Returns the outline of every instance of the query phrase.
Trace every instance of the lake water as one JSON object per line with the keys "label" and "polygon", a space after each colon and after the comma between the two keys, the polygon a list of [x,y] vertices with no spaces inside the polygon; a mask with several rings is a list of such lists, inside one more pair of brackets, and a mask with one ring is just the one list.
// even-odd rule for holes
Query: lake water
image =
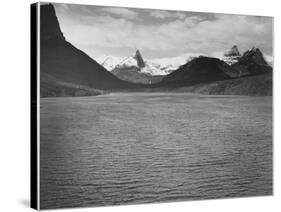
{"label": "lake water", "polygon": [[100,96],[92,97],[46,98],[41,99],[41,132],[40,159],[41,163],[40,202],[41,208],[77,207],[175,201],[268,195],[272,195],[272,97],[209,96],[180,93],[117,93]]}

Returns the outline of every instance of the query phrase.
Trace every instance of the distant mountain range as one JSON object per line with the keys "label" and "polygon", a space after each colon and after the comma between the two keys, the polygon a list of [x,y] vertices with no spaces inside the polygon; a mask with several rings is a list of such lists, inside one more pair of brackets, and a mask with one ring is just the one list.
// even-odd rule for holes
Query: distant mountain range
{"label": "distant mountain range", "polygon": [[139,72],[153,76],[158,75],[166,75],[170,73],[174,70],[175,70],[186,61],[173,61],[172,63],[168,64],[167,63],[163,64],[160,62],[152,60],[147,60],[143,59],[142,55],[140,51],[141,50],[136,50],[135,52],[130,55],[126,57],[103,56],[97,59],[98,62],[110,72],[117,68],[120,69],[124,68],[127,69],[131,67],[138,68]]}
{"label": "distant mountain range", "polygon": [[187,56],[167,58],[158,59],[150,60],[145,60],[142,56],[140,50],[136,50],[133,54],[123,58],[119,57],[107,56],[103,56],[97,59],[98,62],[110,72],[119,78],[126,81],[134,83],[152,84],[160,82],[164,76],[169,74],[178,69],[180,66],[193,59],[193,57]]}
{"label": "distant mountain range", "polygon": [[130,82],[135,83],[149,84],[153,84],[161,81],[164,75],[166,75],[177,69],[179,65],[177,64],[171,65],[173,64],[165,64],[161,65],[161,63],[145,60],[143,59],[142,55],[138,49],[134,53],[126,57],[122,58],[121,57],[103,56],[97,59],[98,62],[110,72],[112,73],[120,79]]}
{"label": "distant mountain range", "polygon": [[238,57],[237,62],[232,64],[231,67],[232,71],[235,75],[233,76],[238,77],[250,75],[253,75],[271,72],[272,68],[265,59],[262,53],[259,48],[257,48],[253,47],[251,50],[247,50],[241,57]]}
{"label": "distant mountain range", "polygon": [[202,56],[195,58],[183,65],[178,69],[163,78],[161,82],[163,84],[171,85],[176,86],[183,86],[192,85],[224,80],[268,73],[271,73],[272,67],[268,64],[264,58],[262,52],[257,48],[253,48],[247,51],[241,56],[236,46],[233,46],[224,56],[227,62],[224,61],[217,58],[214,58]]}
{"label": "distant mountain range", "polygon": [[[172,72],[187,66],[185,65],[194,59],[197,61],[198,55],[186,57],[179,60],[179,56],[176,61],[172,58],[168,58],[155,60],[144,60],[139,50],[136,50],[136,52],[126,57],[122,58],[118,57],[104,56],[97,59],[97,61],[109,71],[119,78],[126,81],[137,83],[151,84],[160,82],[163,77],[163,81],[167,81],[167,79],[171,77],[165,77],[170,74],[173,76]],[[225,52],[223,57],[219,59],[224,62],[232,68],[224,71],[231,76],[229,77],[243,76],[251,74],[253,72],[262,72],[262,70],[267,69],[269,70],[270,68],[263,55],[258,48],[253,48],[247,51],[242,55],[240,53],[237,46],[235,44],[231,49]],[[250,55],[255,55],[256,61],[252,64],[258,63],[258,67],[254,67],[255,70],[257,68],[259,70],[250,71],[254,69],[253,68],[250,67],[248,62],[243,62],[246,58],[253,57]],[[208,57],[206,56],[198,56],[201,57]],[[260,68],[261,66],[265,66],[261,69]],[[247,69],[245,66],[246,63]],[[142,64],[141,66],[138,64]]]}
{"label": "distant mountain range", "polygon": [[[222,59],[204,56],[150,60],[145,60],[139,50],[124,58],[111,57],[107,56],[102,58],[97,59],[97,62],[82,51],[73,46],[71,43],[67,42],[61,30],[52,4],[46,4],[41,6],[41,22],[40,41],[41,49],[40,53],[41,85],[41,96],[64,96],[97,95],[107,91],[124,90],[151,90],[155,89],[160,90],[167,90],[183,88],[183,90],[189,90],[192,88],[197,91],[204,87],[204,92],[212,94],[222,94],[226,92],[227,94],[252,95],[267,95],[272,93],[272,73],[272,68],[265,59],[259,48],[253,48],[245,52],[241,55],[237,46],[234,46],[224,54]],[[258,87],[258,84],[262,85],[262,89]]]}

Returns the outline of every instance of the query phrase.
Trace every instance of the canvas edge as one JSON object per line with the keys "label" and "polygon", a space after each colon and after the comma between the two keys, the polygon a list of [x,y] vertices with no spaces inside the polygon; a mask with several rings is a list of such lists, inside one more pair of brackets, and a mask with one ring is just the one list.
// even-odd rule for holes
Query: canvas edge
{"label": "canvas edge", "polygon": [[30,99],[31,125],[30,132],[31,136],[30,147],[30,207],[39,210],[40,208],[40,192],[39,181],[40,183],[39,170],[40,163],[39,156],[39,113],[40,105],[39,107],[40,102],[39,81],[40,77],[39,72],[40,62],[39,60],[40,52],[39,48],[40,24],[39,18],[40,14],[39,3],[34,3],[30,5],[30,67],[30,95],[31,95]]}

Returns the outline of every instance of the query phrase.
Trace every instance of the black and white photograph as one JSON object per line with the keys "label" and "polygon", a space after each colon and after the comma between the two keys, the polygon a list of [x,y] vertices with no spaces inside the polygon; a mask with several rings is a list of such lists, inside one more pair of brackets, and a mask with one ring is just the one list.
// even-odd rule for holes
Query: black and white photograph
{"label": "black and white photograph", "polygon": [[36,63],[32,73],[36,82],[34,108],[37,108],[35,146],[37,159],[36,209],[49,209],[122,205],[249,197],[258,196],[271,196],[273,192],[273,81],[274,64],[273,43],[273,17],[241,14],[213,13],[193,11],[160,10],[145,8],[135,8],[40,2],[31,5],[36,35]]}

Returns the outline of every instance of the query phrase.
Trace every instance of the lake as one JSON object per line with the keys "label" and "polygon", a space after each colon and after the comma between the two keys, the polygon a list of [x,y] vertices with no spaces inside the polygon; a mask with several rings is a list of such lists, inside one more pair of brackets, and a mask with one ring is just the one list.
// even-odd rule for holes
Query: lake
{"label": "lake", "polygon": [[87,97],[41,98],[40,142],[40,205],[42,209],[65,207],[78,207],[176,201],[221,198],[272,195],[272,97],[214,96],[179,93],[114,93],[106,95]]}

